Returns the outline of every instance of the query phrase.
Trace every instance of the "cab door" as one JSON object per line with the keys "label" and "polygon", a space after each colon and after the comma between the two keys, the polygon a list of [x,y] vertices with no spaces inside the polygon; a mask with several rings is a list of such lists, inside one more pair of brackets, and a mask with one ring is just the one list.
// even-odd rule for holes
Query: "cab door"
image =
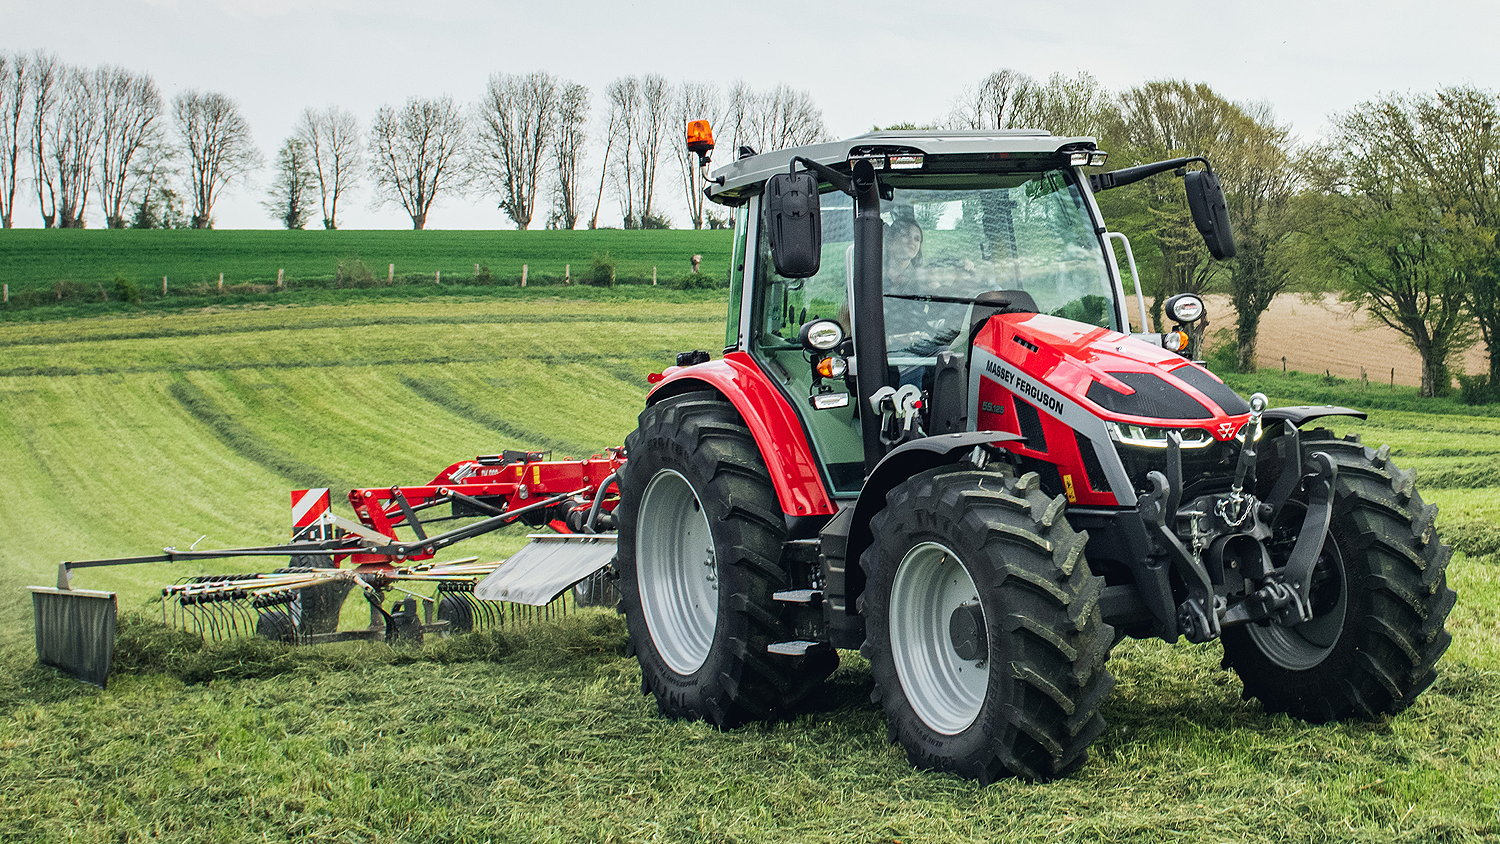
{"label": "cab door", "polygon": [[811,398],[823,391],[849,393],[844,378],[822,379],[821,386],[812,371],[812,360],[799,341],[800,328],[811,319],[836,319],[849,331],[849,299],[853,236],[853,200],[842,192],[830,191],[820,197],[823,244],[820,271],[807,279],[787,279],[776,274],[760,217],[760,199],[753,199],[749,213],[755,222],[746,233],[748,265],[745,270],[750,289],[747,323],[743,325],[746,348],[787,397],[801,419],[833,493],[858,493],[864,478],[863,444],[853,394],[843,406],[815,409]]}

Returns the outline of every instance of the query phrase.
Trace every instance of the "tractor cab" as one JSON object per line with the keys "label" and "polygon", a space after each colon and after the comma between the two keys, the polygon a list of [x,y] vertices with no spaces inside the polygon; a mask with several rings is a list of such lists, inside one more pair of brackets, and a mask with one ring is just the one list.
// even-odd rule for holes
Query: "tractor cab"
{"label": "tractor cab", "polygon": [[[1105,232],[1084,167],[1103,164],[1107,156],[1089,138],[1060,138],[1033,130],[993,132],[884,132],[832,143],[742,158],[707,179],[709,196],[738,208],[727,348],[749,354],[789,399],[806,429],[833,495],[857,494],[870,470],[891,448],[924,435],[974,430],[978,407],[969,407],[967,367],[974,331],[998,312],[1046,314],[1125,335],[1132,331],[1127,296],[1113,246],[1124,244],[1134,285],[1134,268],[1124,236]],[[1144,304],[1138,297],[1137,337],[1176,350],[1185,348],[1181,333],[1146,334]]]}

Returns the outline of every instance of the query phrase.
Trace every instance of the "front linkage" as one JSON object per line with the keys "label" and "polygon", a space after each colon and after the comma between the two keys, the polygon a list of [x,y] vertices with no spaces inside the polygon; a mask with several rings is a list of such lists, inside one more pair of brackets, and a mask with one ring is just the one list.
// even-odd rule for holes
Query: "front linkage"
{"label": "front linkage", "polygon": [[[1315,565],[1328,538],[1337,470],[1332,459],[1324,452],[1313,452],[1304,466],[1296,427],[1289,424],[1279,442],[1285,461],[1281,475],[1264,499],[1255,495],[1257,462],[1267,398],[1258,392],[1250,399],[1251,417],[1242,430],[1242,446],[1229,492],[1200,496],[1182,506],[1183,478],[1180,435],[1170,434],[1166,451],[1166,472],[1152,471],[1146,476],[1153,489],[1138,500],[1137,511],[1155,542],[1155,556],[1167,558],[1186,586],[1187,596],[1177,609],[1178,632],[1193,643],[1203,643],[1219,637],[1225,627],[1257,622],[1290,625],[1308,621],[1314,616],[1310,595]],[[1305,495],[1305,510],[1295,544],[1283,565],[1276,566],[1267,545],[1273,538],[1272,527],[1299,488]]]}

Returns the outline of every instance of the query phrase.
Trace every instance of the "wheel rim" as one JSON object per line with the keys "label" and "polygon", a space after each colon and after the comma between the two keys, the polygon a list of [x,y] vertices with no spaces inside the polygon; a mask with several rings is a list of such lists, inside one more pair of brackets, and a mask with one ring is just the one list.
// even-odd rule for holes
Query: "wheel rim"
{"label": "wheel rim", "polygon": [[[1333,650],[1343,630],[1347,614],[1348,593],[1344,562],[1336,543],[1330,535],[1325,541],[1314,569],[1309,598],[1314,616],[1308,621],[1288,627],[1274,623],[1265,626],[1254,624],[1247,626],[1249,636],[1268,659],[1282,668],[1295,671],[1308,670],[1320,664]],[[1287,506],[1287,517],[1300,526],[1302,517],[1302,508]],[[1296,541],[1294,534],[1286,542],[1288,547]]]}
{"label": "wheel rim", "polygon": [[689,675],[701,668],[708,656],[716,627],[718,612],[718,591],[716,557],[708,518],[694,489],[684,476],[673,470],[663,469],[648,483],[640,505],[637,541],[637,575],[644,615],[653,645],[668,667],[678,674]]}
{"label": "wheel rim", "polygon": [[889,624],[892,656],[905,697],[918,717],[935,732],[952,735],[967,729],[978,717],[988,685],[991,660],[982,657],[978,662],[961,658],[950,635],[950,620],[963,604],[978,601],[978,591],[966,568],[952,551],[938,543],[926,542],[914,546],[901,560],[895,576],[889,606]]}

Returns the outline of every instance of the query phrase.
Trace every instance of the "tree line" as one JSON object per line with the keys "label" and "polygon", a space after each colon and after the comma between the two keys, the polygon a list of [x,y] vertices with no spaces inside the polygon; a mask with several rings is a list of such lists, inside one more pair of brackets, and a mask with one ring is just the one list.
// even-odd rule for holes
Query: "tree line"
{"label": "tree line", "polygon": [[[1496,92],[1459,86],[1427,93],[1383,95],[1333,116],[1333,132],[1323,140],[1300,142],[1265,103],[1232,102],[1203,83],[1166,79],[1112,92],[1085,72],[1042,79],[1002,68],[960,92],[944,115],[920,125],[940,129],[1042,128],[1059,135],[1093,135],[1117,167],[1194,154],[1208,157],[1225,186],[1240,254],[1230,262],[1212,262],[1194,231],[1180,183],[1160,178],[1100,195],[1107,219],[1139,240],[1154,323],[1160,327],[1162,300],[1176,292],[1226,292],[1235,304],[1233,365],[1253,369],[1259,322],[1275,297],[1290,288],[1334,290],[1401,334],[1421,357],[1423,395],[1449,392],[1452,356],[1481,341],[1488,352],[1488,371],[1465,384],[1477,395],[1500,400],[1500,166]],[[414,98],[380,107],[366,126],[341,106],[304,110],[276,153],[264,206],[287,228],[338,227],[340,203],[354,186],[367,182],[379,201],[399,206],[421,230],[437,197],[449,194],[491,200],[519,228],[598,228],[606,192],[618,201],[624,228],[665,228],[671,224],[662,206],[665,190],[677,190],[693,229],[729,224],[705,202],[695,160],[678,138],[687,119],[709,118],[724,149],[771,150],[829,139],[819,106],[803,89],[670,81],[658,75],[625,76],[606,85],[598,104],[589,88],[546,72],[491,75],[479,100],[462,104],[450,97]],[[215,204],[224,191],[259,170],[262,159],[236,101],[222,93],[187,90],[165,104],[151,76],[112,66],[90,69],[67,66],[48,53],[0,53],[0,226],[11,227],[17,202],[35,202],[45,227],[81,227],[92,201],[110,226],[212,228]],[[584,172],[589,148],[601,154],[597,173]]]}
{"label": "tree line", "polygon": [[[518,227],[597,228],[607,190],[621,203],[624,228],[667,228],[671,222],[661,209],[660,175],[675,173],[693,228],[727,225],[727,218],[709,213],[697,184],[697,169],[677,137],[686,120],[710,116],[732,144],[768,149],[813,142],[828,137],[821,113],[808,93],[782,85],[762,92],[739,82],[724,92],[704,83],[673,84],[660,75],[624,76],[605,87],[601,137],[589,138],[593,94],[587,87],[544,72],[492,75],[480,100],[464,105],[445,95],[380,106],[367,126],[342,106],[304,110],[274,156],[264,207],[271,217],[289,229],[301,229],[317,218],[325,229],[337,229],[339,205],[353,187],[367,181],[379,202],[398,205],[421,230],[436,199],[449,193],[490,200]],[[187,90],[165,103],[151,75],[113,66],[91,69],[68,66],[49,53],[0,53],[0,226],[11,228],[17,202],[36,201],[44,228],[82,228],[92,201],[103,213],[107,226],[211,228],[220,195],[262,168],[263,160],[236,100],[224,93]],[[582,163],[591,142],[604,150],[596,187],[588,184]]]}

